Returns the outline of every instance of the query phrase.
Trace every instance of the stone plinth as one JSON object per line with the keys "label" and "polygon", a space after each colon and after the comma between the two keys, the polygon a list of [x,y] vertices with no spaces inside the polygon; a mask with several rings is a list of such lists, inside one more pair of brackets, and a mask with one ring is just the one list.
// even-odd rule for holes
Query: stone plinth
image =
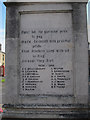
{"label": "stone plinth", "polygon": [[5,109],[3,116],[3,119],[9,119],[7,118],[17,119],[22,118],[20,119],[33,118],[58,118],[62,119],[67,118],[71,119],[72,118],[88,118],[88,52],[87,31],[86,8],[86,4],[87,0],[82,1],[74,2],[69,1],[53,2],[54,3],[42,2],[33,3],[31,2],[17,2],[9,1],[5,3],[7,8],[6,31],[6,93],[3,99],[3,102]]}

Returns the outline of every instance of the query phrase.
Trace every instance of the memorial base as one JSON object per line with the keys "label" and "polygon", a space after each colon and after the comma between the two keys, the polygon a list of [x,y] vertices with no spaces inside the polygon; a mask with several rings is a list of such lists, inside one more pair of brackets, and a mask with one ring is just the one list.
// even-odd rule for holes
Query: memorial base
{"label": "memorial base", "polygon": [[62,109],[62,107],[58,108],[59,107],[54,108],[48,107],[47,106],[42,108],[43,107],[39,108],[38,107],[34,108],[26,108],[26,106],[24,106],[21,110],[22,104],[21,107],[19,105],[16,109],[15,107],[13,108],[12,109],[13,106],[6,108],[5,108],[2,118],[2,120],[15,120],[13,119],[18,120],[16,119],[20,120],[19,119],[23,120],[24,118],[24,120],[27,119],[44,119],[42,118],[47,119],[61,119],[59,120],[64,119],[83,119],[81,118],[85,119],[89,119],[89,110],[87,106],[85,105],[76,105],[77,106],[79,107],[75,107],[75,105],[73,106],[72,105],[68,105],[66,108],[64,105]]}

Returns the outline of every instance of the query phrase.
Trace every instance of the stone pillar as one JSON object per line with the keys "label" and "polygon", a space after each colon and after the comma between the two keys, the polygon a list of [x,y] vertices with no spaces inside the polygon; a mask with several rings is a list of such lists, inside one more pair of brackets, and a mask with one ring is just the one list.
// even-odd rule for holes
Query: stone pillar
{"label": "stone pillar", "polygon": [[86,8],[87,0],[73,0],[73,2],[69,0],[53,1],[47,1],[49,2],[43,1],[22,1],[18,0],[18,1],[9,0],[3,4],[7,6],[6,13],[6,72],[6,76],[5,89],[6,87],[5,95],[3,99],[3,106],[5,110],[2,117],[2,120],[12,119],[19,119],[42,118],[51,119],[55,118],[62,119],[67,119],[76,118],[74,119],[83,118],[88,118],[88,48],[87,31]]}

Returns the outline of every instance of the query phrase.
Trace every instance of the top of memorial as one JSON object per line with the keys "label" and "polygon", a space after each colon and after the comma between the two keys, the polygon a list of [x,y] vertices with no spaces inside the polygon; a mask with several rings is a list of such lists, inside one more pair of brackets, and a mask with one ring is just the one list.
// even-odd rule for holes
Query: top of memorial
{"label": "top of memorial", "polygon": [[88,0],[7,0],[7,2],[88,2]]}

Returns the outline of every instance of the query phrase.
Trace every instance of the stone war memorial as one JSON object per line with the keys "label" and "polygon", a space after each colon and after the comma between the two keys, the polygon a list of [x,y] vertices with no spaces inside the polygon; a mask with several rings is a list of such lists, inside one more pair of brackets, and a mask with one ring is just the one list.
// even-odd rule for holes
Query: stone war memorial
{"label": "stone war memorial", "polygon": [[89,119],[89,115],[88,86],[88,53],[87,24],[86,7],[88,0],[25,0],[8,0],[4,3],[6,6],[6,75],[5,90],[5,94],[3,98],[3,107],[5,108],[2,116],[2,120],[12,120],[16,119],[17,120],[22,119],[20,120],[33,119],[60,119],[58,120],[65,119]]}

